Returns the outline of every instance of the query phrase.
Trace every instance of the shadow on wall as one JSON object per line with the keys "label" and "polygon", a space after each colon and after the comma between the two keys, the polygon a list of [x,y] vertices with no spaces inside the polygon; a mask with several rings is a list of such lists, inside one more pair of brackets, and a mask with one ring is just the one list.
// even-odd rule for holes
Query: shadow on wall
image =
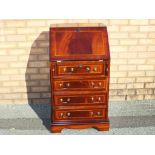
{"label": "shadow on wall", "polygon": [[31,47],[28,61],[25,75],[27,91],[27,94],[28,102],[30,106],[42,121],[44,126],[49,130],[50,130],[50,116],[51,110],[50,103],[51,101],[50,84],[49,63],[49,31],[44,31],[35,39]]}

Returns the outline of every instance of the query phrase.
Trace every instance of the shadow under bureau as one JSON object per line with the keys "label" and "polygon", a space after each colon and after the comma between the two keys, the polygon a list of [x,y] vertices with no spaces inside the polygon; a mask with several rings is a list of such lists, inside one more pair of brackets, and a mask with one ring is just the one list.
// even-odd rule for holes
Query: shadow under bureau
{"label": "shadow under bureau", "polygon": [[52,110],[51,117],[51,132],[60,132],[64,128],[80,129],[93,127],[101,131],[104,130],[109,130],[108,107],[109,89],[110,67],[110,56],[108,40],[107,28],[101,24],[87,24],[89,25],[76,24],[68,25],[62,25],[56,26],[54,25],[50,27],[50,72],[52,101],[51,106]]}

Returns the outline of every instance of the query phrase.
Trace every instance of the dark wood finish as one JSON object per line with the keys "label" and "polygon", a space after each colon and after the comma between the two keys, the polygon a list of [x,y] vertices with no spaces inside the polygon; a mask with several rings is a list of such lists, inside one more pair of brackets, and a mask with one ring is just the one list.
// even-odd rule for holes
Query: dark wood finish
{"label": "dark wood finish", "polygon": [[50,31],[50,35],[52,43],[51,44],[50,49],[52,52],[50,56],[51,60],[94,60],[105,59],[109,59],[110,56],[109,51],[107,29],[106,27],[90,27],[92,28],[86,27],[72,27],[68,28],[51,28]]}
{"label": "dark wood finish", "polygon": [[62,124],[64,125],[58,124],[53,124],[51,127],[51,132],[56,133],[63,131],[61,130],[65,128],[72,129],[81,129],[90,128],[94,128],[98,130],[99,131],[108,131],[110,126],[109,124],[109,120],[108,122],[106,122],[100,123],[102,122],[94,123],[80,124],[71,124],[73,125],[69,124],[64,124],[66,125]]}
{"label": "dark wood finish", "polygon": [[57,96],[55,94],[54,99],[54,104],[60,106],[65,106],[69,105],[70,107],[70,105],[74,106],[79,105],[87,105],[87,104],[89,105],[96,104],[94,105],[98,104],[96,105],[101,104],[106,104],[106,102],[107,94],[105,93],[106,94],[98,95],[76,95],[78,94],[73,95],[59,96],[61,95]]}
{"label": "dark wood finish", "polygon": [[80,80],[82,79],[76,80],[54,80],[53,82],[55,91],[56,90],[76,90],[74,91],[81,90],[93,90],[91,89],[95,90],[93,89],[98,90],[105,89],[107,88],[106,84],[107,86],[106,80],[107,82],[106,77],[105,79],[95,80],[97,79],[91,80]]}
{"label": "dark wood finish", "polygon": [[106,66],[101,62],[92,62],[78,61],[76,62],[72,61],[68,61],[70,62],[66,62],[58,63],[57,66],[58,70],[57,74],[60,75],[73,75],[71,76],[76,75],[84,75],[89,74],[87,75],[98,74],[105,74],[105,70]]}
{"label": "dark wood finish", "polygon": [[110,67],[110,56],[108,40],[107,27],[55,27],[50,29],[50,67],[52,98],[51,130],[53,132],[60,132],[64,128],[78,129],[94,127],[100,131],[105,131],[109,129],[108,108],[109,89]]}
{"label": "dark wood finish", "polygon": [[87,120],[85,119],[104,119],[106,118],[106,114],[105,109],[94,109],[96,110],[92,109],[83,110],[79,110],[75,109],[77,110],[58,110],[57,112],[57,109],[54,113],[54,119],[57,120],[68,120],[68,121],[70,120],[75,121],[73,120],[77,121],[78,119],[82,120],[81,119]]}

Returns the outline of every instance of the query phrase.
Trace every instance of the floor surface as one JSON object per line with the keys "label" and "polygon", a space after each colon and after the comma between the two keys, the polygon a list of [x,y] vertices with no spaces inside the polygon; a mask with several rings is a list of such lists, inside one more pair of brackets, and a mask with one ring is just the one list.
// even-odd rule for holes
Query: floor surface
{"label": "floor surface", "polygon": [[48,135],[52,134],[55,135],[59,134],[64,135],[150,135],[155,134],[155,100],[151,101],[142,101],[114,102],[110,102],[109,107],[109,117],[111,126],[109,131],[98,131],[92,128],[88,129],[75,130],[71,129],[63,129],[61,133],[55,133],[57,134],[50,133],[49,129],[50,121],[50,105],[40,104],[35,104],[31,105],[27,104],[23,105],[3,104],[0,105],[0,134],[3,135]]}

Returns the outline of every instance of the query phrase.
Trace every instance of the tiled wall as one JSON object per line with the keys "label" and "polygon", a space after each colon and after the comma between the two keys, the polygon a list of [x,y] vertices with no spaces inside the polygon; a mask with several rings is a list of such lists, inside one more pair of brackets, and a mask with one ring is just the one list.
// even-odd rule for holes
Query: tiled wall
{"label": "tiled wall", "polygon": [[50,24],[61,23],[103,23],[108,26],[110,48],[111,52],[111,73],[110,96],[110,100],[114,101],[133,100],[155,99],[155,20],[83,20],[67,20],[61,19],[63,20],[0,20],[0,103],[11,103],[15,104],[17,103],[21,104],[28,103],[50,103],[50,96],[49,73],[48,63],[49,57],[49,30]]}

